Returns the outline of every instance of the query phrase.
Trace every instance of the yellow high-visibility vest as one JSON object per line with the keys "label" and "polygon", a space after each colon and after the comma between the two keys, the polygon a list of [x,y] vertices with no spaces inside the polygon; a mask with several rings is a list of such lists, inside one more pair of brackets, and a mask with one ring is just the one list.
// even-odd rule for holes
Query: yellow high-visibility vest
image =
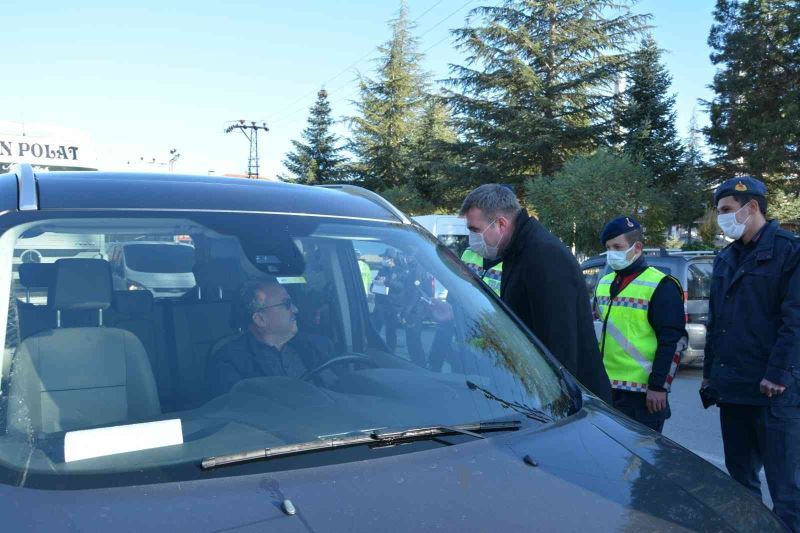
{"label": "yellow high-visibility vest", "polygon": [[647,385],[658,344],[657,337],[648,319],[648,311],[652,297],[661,280],[667,277],[664,273],[652,267],[648,267],[616,296],[612,299],[610,295],[610,289],[615,276],[613,272],[603,277],[598,283],[596,290],[596,299],[601,318],[604,322],[604,328],[599,342],[605,368],[614,388],[643,392],[647,390]]}
{"label": "yellow high-visibility vest", "polygon": [[483,267],[483,257],[467,248],[462,255],[461,260],[474,272],[499,296],[500,292],[502,272],[502,263],[499,263],[486,271]]}

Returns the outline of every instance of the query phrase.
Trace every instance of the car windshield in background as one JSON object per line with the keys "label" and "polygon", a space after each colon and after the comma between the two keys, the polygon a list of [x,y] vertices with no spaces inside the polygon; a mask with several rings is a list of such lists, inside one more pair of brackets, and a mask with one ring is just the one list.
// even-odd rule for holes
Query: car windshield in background
{"label": "car windshield in background", "polygon": [[164,243],[166,244],[129,244],[124,246],[125,261],[128,268],[139,272],[156,273],[181,273],[192,272],[195,260],[194,248],[188,245]]}
{"label": "car windshield in background", "polygon": [[[3,361],[13,369],[1,392],[0,482],[61,489],[187,480],[221,474],[199,468],[203,458],[372,432],[502,421],[534,427],[569,415],[576,405],[558,372],[528,335],[442,246],[415,227],[389,223],[261,214],[210,213],[154,214],[135,218],[79,218],[66,214],[46,220],[28,214],[24,224],[6,229],[0,241],[0,286],[11,292]],[[125,245],[126,265],[135,270],[184,273],[194,266],[197,288],[168,302],[145,291],[120,289],[106,280],[121,246],[111,245],[109,259],[64,259],[34,268],[47,287],[46,302],[24,302],[21,281],[12,275],[12,258],[23,231],[106,236],[107,227],[130,240],[189,234],[195,248],[168,243]],[[313,466],[329,461],[364,460],[390,453],[411,453],[426,448],[417,443],[374,451],[369,446],[288,457],[236,466],[224,475]],[[248,332],[253,324],[282,333],[286,342],[280,353]],[[241,300],[242,288],[254,282],[275,301]],[[442,436],[453,444],[469,441],[470,436]],[[378,265],[358,257],[386,254]]]}
{"label": "car windshield in background", "polygon": [[447,247],[451,249],[459,258],[468,247],[468,236],[466,235],[444,234],[446,235],[438,235],[438,239]]}
{"label": "car windshield in background", "polygon": [[687,288],[689,300],[708,300],[710,297],[713,265],[713,261],[698,261],[689,265],[687,276]]}

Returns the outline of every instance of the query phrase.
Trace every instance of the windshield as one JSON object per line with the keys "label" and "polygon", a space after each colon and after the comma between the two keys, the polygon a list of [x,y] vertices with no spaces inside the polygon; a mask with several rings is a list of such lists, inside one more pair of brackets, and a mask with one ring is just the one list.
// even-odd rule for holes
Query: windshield
{"label": "windshield", "polygon": [[154,273],[186,273],[191,272],[194,265],[194,248],[188,245],[176,244],[130,244],[124,246],[124,254],[126,266],[130,269],[141,272]]}
{"label": "windshield", "polygon": [[[217,213],[167,216],[154,214],[132,218],[94,217],[32,220],[8,229],[0,240],[0,285],[10,291],[3,368],[0,455],[0,481],[55,488],[162,482],[287,468],[312,467],[325,461],[365,460],[389,453],[411,453],[420,449],[416,443],[378,452],[360,448],[340,457],[331,452],[239,466],[225,473],[203,472],[199,462],[206,457],[379,430],[521,419],[524,427],[547,423],[524,417],[526,411],[540,410],[556,420],[569,414],[574,405],[562,380],[538,347],[445,247],[415,228],[396,224],[294,216]],[[190,234],[194,248],[170,244],[138,244],[124,247],[128,265],[165,272],[184,272],[194,256],[196,287],[177,299],[158,299],[149,291],[119,289],[109,281],[114,257],[64,258],[34,267],[39,283],[46,285],[43,302],[25,299],[30,271],[15,277],[11,259],[19,256],[20,235],[35,230],[38,234],[81,233],[99,240],[110,239],[109,230],[131,239]]]}
{"label": "windshield", "polygon": [[708,300],[710,297],[713,266],[713,261],[698,261],[690,264],[688,268],[687,277],[688,300]]}
{"label": "windshield", "polygon": [[468,235],[452,234],[441,234],[437,236],[443,244],[449,248],[459,257],[460,257],[468,247]]}

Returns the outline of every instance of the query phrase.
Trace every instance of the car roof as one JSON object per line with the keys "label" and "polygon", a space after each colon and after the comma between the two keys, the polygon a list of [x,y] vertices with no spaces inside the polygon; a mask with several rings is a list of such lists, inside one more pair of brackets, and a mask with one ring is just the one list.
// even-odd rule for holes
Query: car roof
{"label": "car roof", "polygon": [[9,208],[13,191],[13,209],[17,209],[18,188],[21,206],[23,187],[28,198],[31,190],[35,190],[33,204],[40,210],[72,209],[159,210],[269,212],[365,219],[392,222],[406,222],[405,217],[386,201],[366,190],[351,186],[341,186],[334,188],[308,186],[262,180],[191,175],[81,171],[49,172],[31,172],[29,165],[23,165],[29,169],[25,179],[18,177],[26,174],[13,170],[6,174],[0,174],[0,191],[3,207]]}

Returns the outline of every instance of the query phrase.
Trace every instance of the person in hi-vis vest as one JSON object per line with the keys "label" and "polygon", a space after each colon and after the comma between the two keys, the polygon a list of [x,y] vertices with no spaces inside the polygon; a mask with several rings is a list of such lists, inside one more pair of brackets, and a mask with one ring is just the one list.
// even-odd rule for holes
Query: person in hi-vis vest
{"label": "person in hi-vis vest", "polygon": [[475,273],[499,296],[501,283],[502,271],[502,262],[496,264],[488,268],[484,268],[485,261],[483,257],[469,249],[466,249],[460,259]]}
{"label": "person in hi-vis vest", "polygon": [[607,248],[607,263],[613,271],[598,281],[595,298],[600,319],[603,323],[599,343],[604,365],[612,385],[613,406],[630,417],[660,433],[665,421],[671,414],[667,396],[680,360],[680,354],[686,345],[685,316],[683,290],[678,280],[648,265],[643,254],[642,227],[632,217],[619,217],[606,224],[601,236],[601,243]]}

